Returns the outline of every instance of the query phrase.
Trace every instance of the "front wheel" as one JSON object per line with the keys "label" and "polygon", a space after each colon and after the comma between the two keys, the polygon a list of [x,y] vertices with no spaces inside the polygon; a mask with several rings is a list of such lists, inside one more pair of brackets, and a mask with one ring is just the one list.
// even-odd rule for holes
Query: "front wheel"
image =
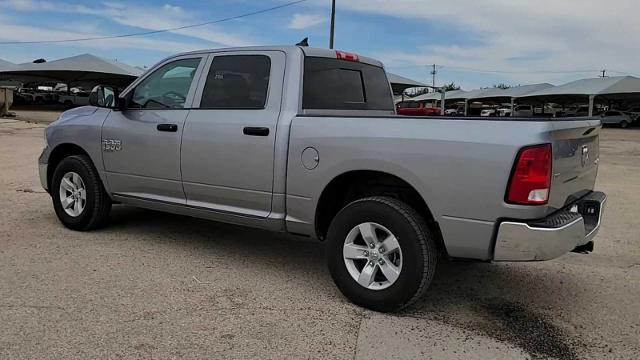
{"label": "front wheel", "polygon": [[433,278],[437,261],[437,250],[434,237],[424,220],[413,208],[394,198],[376,196],[357,200],[349,204],[338,213],[331,223],[327,236],[327,261],[332,278],[343,294],[356,304],[377,311],[387,312],[399,310],[415,301],[425,293]]}
{"label": "front wheel", "polygon": [[627,128],[629,125],[630,124],[626,121],[622,121],[620,124],[620,127],[623,128]]}
{"label": "front wheel", "polygon": [[67,228],[86,231],[104,226],[108,220],[111,207],[111,200],[104,189],[98,174],[89,157],[82,155],[75,155],[63,159],[57,166],[54,172],[51,183],[51,194],[55,212],[59,219]]}

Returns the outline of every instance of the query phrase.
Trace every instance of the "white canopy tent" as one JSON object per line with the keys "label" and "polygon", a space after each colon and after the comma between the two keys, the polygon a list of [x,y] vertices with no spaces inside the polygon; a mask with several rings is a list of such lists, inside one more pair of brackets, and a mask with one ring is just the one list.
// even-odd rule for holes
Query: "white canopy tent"
{"label": "white canopy tent", "polygon": [[426,87],[427,85],[423,83],[395,74],[387,72],[387,76],[388,80],[391,85],[394,95],[402,95],[404,91],[408,88],[419,87]]}
{"label": "white canopy tent", "polygon": [[615,98],[634,97],[640,99],[640,79],[632,76],[619,76],[615,77],[593,78],[574,81],[560,86],[548,88],[515,97],[519,100],[525,100],[530,102],[545,103],[557,103],[561,104],[578,102],[588,100],[589,106],[589,116],[593,116],[594,103],[597,97],[610,100]]}
{"label": "white canopy tent", "polygon": [[15,80],[23,82],[52,81],[77,85],[87,85],[91,86],[100,83],[115,85],[125,85],[129,83],[139,76],[143,71],[139,69],[120,62],[100,58],[89,53],[48,62],[40,63],[27,63],[13,66],[6,69],[0,68],[0,80]]}
{"label": "white canopy tent", "polygon": [[498,99],[499,102],[501,98],[502,99],[508,99],[509,102],[513,98],[515,98],[538,91],[547,89],[553,87],[554,85],[547,83],[540,83],[536,84],[517,86],[511,87],[507,89],[495,88],[490,88],[480,93],[473,98],[469,98],[469,100],[482,100],[486,101],[490,99]]}
{"label": "white canopy tent", "polygon": [[[511,87],[507,89],[495,88],[489,88],[470,95],[464,102],[477,102],[501,104],[504,103],[510,103],[511,109],[514,109],[515,99],[520,96],[553,87],[553,85],[548,83],[540,83],[538,84],[534,84]],[[511,115],[515,114],[512,110]]]}
{"label": "white canopy tent", "polygon": [[0,71],[11,70],[18,66],[17,65],[8,61],[1,59],[0,60]]}
{"label": "white canopy tent", "polygon": [[[11,62],[1,59],[0,60],[0,72],[2,71],[9,70],[13,69],[17,67],[17,65]],[[19,82],[13,81],[4,81],[0,80],[0,87],[5,88],[14,89],[16,88],[20,85]],[[2,99],[0,99],[0,102],[5,101]],[[7,111],[6,109],[5,112]]]}

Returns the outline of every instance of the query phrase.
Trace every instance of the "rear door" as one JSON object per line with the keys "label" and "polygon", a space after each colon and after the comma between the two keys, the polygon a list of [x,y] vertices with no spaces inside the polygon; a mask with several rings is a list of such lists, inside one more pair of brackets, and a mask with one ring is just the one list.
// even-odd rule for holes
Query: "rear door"
{"label": "rear door", "polygon": [[242,51],[217,53],[210,55],[205,74],[200,82],[195,104],[186,121],[182,144],[182,175],[187,204],[221,212],[267,218],[272,208],[274,150],[276,126],[280,112],[285,60],[285,53],[277,51]]}

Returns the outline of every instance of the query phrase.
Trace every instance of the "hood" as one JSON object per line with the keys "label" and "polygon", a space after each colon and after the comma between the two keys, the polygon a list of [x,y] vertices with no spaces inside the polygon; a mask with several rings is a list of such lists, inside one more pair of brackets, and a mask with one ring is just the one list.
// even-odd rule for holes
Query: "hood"
{"label": "hood", "polygon": [[94,114],[98,108],[93,106],[81,106],[83,107],[74,108],[66,111],[62,113],[59,117],[54,123],[58,124],[79,117],[88,116]]}

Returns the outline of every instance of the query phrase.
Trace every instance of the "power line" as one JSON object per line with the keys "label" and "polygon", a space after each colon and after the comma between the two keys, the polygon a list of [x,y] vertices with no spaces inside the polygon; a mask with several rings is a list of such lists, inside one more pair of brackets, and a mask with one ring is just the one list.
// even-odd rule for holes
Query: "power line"
{"label": "power line", "polygon": [[213,24],[224,22],[260,14],[279,9],[305,2],[310,0],[296,0],[284,4],[235,16],[193,24],[176,27],[142,32],[117,35],[88,37],[82,38],[55,40],[31,41],[10,41],[0,42],[0,45],[34,44],[55,43],[75,42],[121,38],[143,36],[179,30]]}
{"label": "power line", "polygon": [[[440,65],[436,65],[437,68],[444,69],[448,69],[457,70],[465,72],[491,73],[512,74],[529,74],[533,73],[540,74],[554,74],[577,73],[583,73],[598,72],[602,71],[598,69],[578,70],[558,70],[556,71],[538,70],[512,71],[474,68],[454,66]],[[387,68],[415,68],[434,67],[430,64],[426,64],[424,65],[418,65],[396,66],[387,66]]]}

